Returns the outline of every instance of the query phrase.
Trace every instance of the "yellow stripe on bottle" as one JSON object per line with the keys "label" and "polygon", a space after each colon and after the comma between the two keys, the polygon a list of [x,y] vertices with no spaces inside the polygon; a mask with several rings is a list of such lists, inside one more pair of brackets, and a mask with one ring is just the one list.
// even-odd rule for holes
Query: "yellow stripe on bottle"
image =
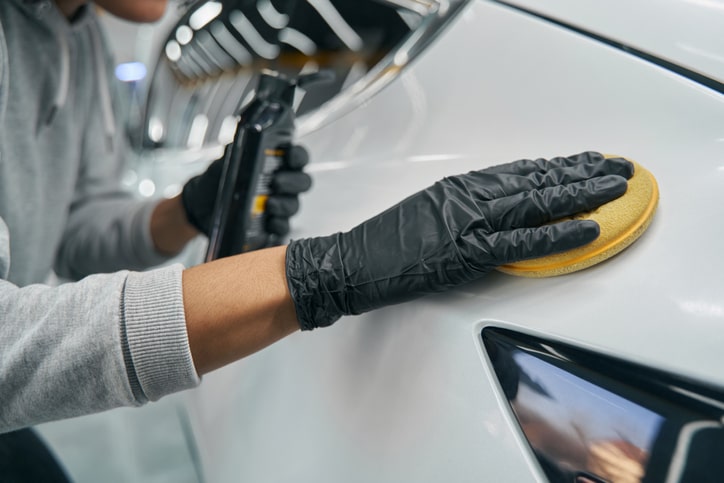
{"label": "yellow stripe on bottle", "polygon": [[268,199],[268,195],[258,195],[254,198],[251,212],[253,216],[257,216],[262,214],[265,212],[266,204]]}

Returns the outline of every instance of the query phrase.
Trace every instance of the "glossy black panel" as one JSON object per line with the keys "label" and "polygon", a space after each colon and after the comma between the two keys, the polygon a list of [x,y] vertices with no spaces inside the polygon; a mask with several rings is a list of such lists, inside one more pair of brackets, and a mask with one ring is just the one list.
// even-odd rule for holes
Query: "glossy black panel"
{"label": "glossy black panel", "polygon": [[483,341],[505,396],[543,471],[551,482],[724,482],[724,391],[720,388],[568,345],[500,328],[486,327],[482,332]]}

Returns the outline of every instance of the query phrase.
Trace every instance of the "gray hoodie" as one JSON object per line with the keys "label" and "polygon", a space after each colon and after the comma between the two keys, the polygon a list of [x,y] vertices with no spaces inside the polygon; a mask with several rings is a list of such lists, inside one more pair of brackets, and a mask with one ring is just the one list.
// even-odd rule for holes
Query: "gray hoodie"
{"label": "gray hoodie", "polygon": [[[198,384],[186,332],[179,265],[143,272],[131,272],[165,261],[154,251],[149,231],[149,220],[154,204],[136,200],[119,187],[123,138],[117,132],[109,90],[110,64],[99,25],[91,8],[85,8],[70,24],[50,1],[0,0],[0,433],[47,421],[125,406],[134,406]],[[61,276],[80,281],[55,287],[41,285],[53,268]]]}

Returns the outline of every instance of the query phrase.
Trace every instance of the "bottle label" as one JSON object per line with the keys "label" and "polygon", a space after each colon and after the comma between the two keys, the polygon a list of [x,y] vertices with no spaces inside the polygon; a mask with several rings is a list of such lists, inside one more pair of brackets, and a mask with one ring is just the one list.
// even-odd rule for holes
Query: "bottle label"
{"label": "bottle label", "polygon": [[284,150],[278,149],[266,149],[264,152],[264,163],[256,185],[250,215],[250,221],[245,244],[244,251],[257,249],[263,246],[266,241],[265,221],[266,205],[271,189],[271,183],[274,173],[281,165],[286,154]]}

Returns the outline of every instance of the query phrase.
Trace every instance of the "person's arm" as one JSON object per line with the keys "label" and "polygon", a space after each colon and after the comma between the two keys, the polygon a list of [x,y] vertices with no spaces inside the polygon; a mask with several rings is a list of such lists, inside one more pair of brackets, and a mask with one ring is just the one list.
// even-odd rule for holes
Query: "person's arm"
{"label": "person's arm", "polygon": [[0,220],[0,348],[0,433],[49,421],[73,417],[124,406],[138,406],[171,393],[194,387],[200,383],[189,348],[183,299],[182,268],[179,264],[144,272],[123,272],[88,276],[78,282],[49,286],[38,284],[20,287],[6,280],[10,258],[8,229]]}
{"label": "person's arm", "polygon": [[151,214],[150,225],[151,236],[155,248],[160,254],[171,256],[178,254],[186,245],[190,241],[194,238],[199,235],[199,231],[192,225],[188,221],[186,213],[181,200],[181,196],[179,195],[173,198],[161,200],[156,206]]}
{"label": "person's arm", "polygon": [[183,293],[189,343],[197,371],[201,375],[229,363],[247,356],[300,329],[287,285],[285,271],[285,259],[286,247],[275,247],[215,261],[185,270],[183,274]]}
{"label": "person's arm", "polygon": [[599,153],[585,153],[578,156],[548,160],[524,160],[445,179],[415,194],[345,233],[292,241],[289,246],[248,253],[195,267],[184,272],[184,299],[189,341],[197,371],[204,373],[255,352],[300,328],[304,330],[330,325],[342,316],[356,314],[452,288],[479,278],[496,266],[524,259],[540,257],[585,245],[598,237],[600,227],[593,221],[573,220],[547,225],[552,221],[594,208],[623,194],[634,171],[631,163],[622,159],[604,159]]}
{"label": "person's arm", "polygon": [[[463,284],[480,277],[499,264],[566,250],[592,241],[599,234],[596,222],[578,221],[541,225],[576,212],[590,210],[624,193],[633,167],[624,160],[603,160],[599,154],[589,154],[578,157],[518,162],[445,179],[413,195],[348,232],[290,242],[289,246],[248,253],[183,270],[180,264],[149,271],[96,275],[57,287],[34,285],[22,288],[0,279],[0,368],[0,432],[117,407],[138,405],[199,384],[200,375],[257,351],[295,331],[329,325],[344,315],[357,314]],[[0,221],[0,273],[9,267],[9,239],[7,227]]]}

